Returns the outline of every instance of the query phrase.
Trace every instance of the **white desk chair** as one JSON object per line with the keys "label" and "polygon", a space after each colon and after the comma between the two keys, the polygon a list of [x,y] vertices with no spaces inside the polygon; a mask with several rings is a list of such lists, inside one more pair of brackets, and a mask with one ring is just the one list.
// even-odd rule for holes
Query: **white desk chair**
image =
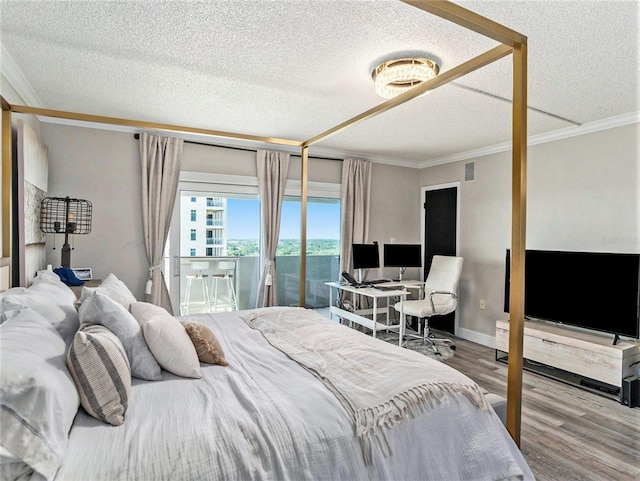
{"label": "white desk chair", "polygon": [[198,302],[198,304],[202,304],[205,308],[205,312],[209,312],[210,300],[208,286],[206,280],[209,276],[206,274],[202,274],[202,270],[209,270],[209,262],[205,261],[193,261],[190,266],[192,271],[197,271],[196,273],[186,274],[186,282],[185,297],[181,314],[186,315],[188,314],[192,303],[190,298],[191,294],[191,289],[193,281],[200,281],[202,284],[203,296],[203,300]]}
{"label": "white desk chair", "polygon": [[[418,334],[420,334],[422,320],[424,319],[424,329],[421,337],[426,342],[430,343],[434,348],[434,338],[429,335],[428,321],[430,317],[445,315],[455,311],[457,307],[457,292],[462,269],[463,257],[445,256],[435,255],[424,287],[424,295],[422,299],[404,301],[403,305],[396,303],[393,307],[399,312],[403,309],[405,315],[413,316],[418,318]],[[440,339],[444,341],[450,340]]]}
{"label": "white desk chair", "polygon": [[[236,263],[236,261],[219,261],[217,267],[222,273],[212,275],[213,300],[212,301],[212,311],[217,312],[219,306],[224,307],[229,307],[236,312],[238,309],[237,299],[234,284],[234,278]],[[219,298],[219,288],[218,283],[223,282],[226,292],[226,298],[221,302]]]}

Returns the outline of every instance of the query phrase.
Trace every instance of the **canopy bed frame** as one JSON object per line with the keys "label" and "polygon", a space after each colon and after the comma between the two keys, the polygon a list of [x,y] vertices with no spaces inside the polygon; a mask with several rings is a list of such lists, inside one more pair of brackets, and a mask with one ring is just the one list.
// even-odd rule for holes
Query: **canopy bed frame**
{"label": "canopy bed frame", "polygon": [[[307,191],[309,147],[330,136],[400,105],[410,100],[511,54],[513,59],[512,148],[512,218],[511,241],[510,325],[507,400],[507,429],[518,446],[520,446],[524,317],[524,262],[526,223],[527,122],[527,37],[515,31],[448,1],[438,0],[400,0],[405,3],[497,41],[500,45],[470,60],[443,73],[396,97],[386,101],[305,141],[266,137],[182,126],[61,111],[10,104],[0,96],[2,111],[2,243],[3,273],[7,271],[7,261],[15,252],[12,242],[14,223],[12,216],[12,136],[11,127],[12,113],[73,120],[82,122],[107,124],[180,133],[193,133],[207,136],[258,142],[300,148],[302,161],[301,224],[301,252],[306,252]],[[300,265],[300,305],[304,305],[306,284],[306,257],[302,254]]]}

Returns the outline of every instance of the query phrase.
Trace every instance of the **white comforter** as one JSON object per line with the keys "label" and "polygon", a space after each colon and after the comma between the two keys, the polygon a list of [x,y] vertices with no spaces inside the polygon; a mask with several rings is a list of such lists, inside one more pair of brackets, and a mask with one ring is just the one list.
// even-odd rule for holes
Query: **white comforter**
{"label": "white comforter", "polygon": [[305,369],[269,344],[260,332],[252,329],[235,313],[189,316],[194,320],[207,323],[218,334],[230,366],[202,365],[203,378],[198,380],[179,378],[163,371],[163,380],[154,382],[135,379],[125,423],[117,427],[101,423],[80,410],[71,432],[67,459],[56,475],[55,481],[173,480],[178,481],[205,480],[237,481],[254,480],[404,480],[436,480],[440,481],[534,479],[529,468],[498,418],[492,411],[480,411],[465,398],[454,404],[441,405],[393,428],[388,437],[392,455],[383,457],[379,446],[374,446],[374,464],[365,465],[353,422],[333,393]]}

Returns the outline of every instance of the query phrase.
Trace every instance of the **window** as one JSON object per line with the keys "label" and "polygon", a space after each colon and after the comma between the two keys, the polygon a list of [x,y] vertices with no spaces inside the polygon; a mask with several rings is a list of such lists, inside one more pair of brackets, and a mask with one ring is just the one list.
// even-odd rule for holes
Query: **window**
{"label": "window", "polygon": [[[258,289],[257,285],[261,269],[260,260],[260,203],[256,178],[203,173],[183,172],[181,176],[179,200],[174,221],[178,220],[172,235],[174,249],[171,255],[181,257],[180,268],[187,270],[196,249],[198,256],[237,258],[238,292],[238,302],[243,309],[255,306]],[[309,182],[307,213],[307,247],[306,268],[307,284],[305,305],[309,307],[325,307],[329,305],[329,292],[325,282],[339,280],[340,218],[340,184]],[[299,305],[300,241],[300,181],[288,181],[283,206],[279,244],[276,251],[278,295],[278,304],[283,305]],[[184,288],[184,276],[179,274],[169,277],[175,285],[172,291],[172,302],[178,305],[183,302]],[[191,236],[192,228],[200,229],[201,225],[203,230],[192,241]],[[201,220],[201,224],[192,224],[196,219]],[[193,196],[197,202],[192,203]]]}
{"label": "window", "polygon": [[[197,242],[197,248],[208,256],[259,257],[260,215],[260,205],[257,193],[253,194],[237,193],[224,193],[200,191],[181,191],[180,198],[181,231],[180,235],[181,243],[180,256],[188,256],[193,242]],[[192,224],[188,224],[189,218],[192,222],[200,216],[206,220],[205,236],[197,235],[197,229],[191,228]],[[198,208],[193,209],[190,200],[196,196]],[[213,212],[210,204],[215,204]]]}
{"label": "window", "polygon": [[[306,250],[307,255],[340,255],[340,199],[330,198],[308,197],[307,202],[307,243]],[[283,201],[280,234],[276,256],[300,255],[300,218],[301,202],[300,197],[286,195]]]}
{"label": "window", "polygon": [[196,256],[196,250],[195,248],[191,248],[190,251],[190,256]]}
{"label": "window", "polygon": [[194,196],[192,196],[191,199],[191,203],[195,203],[197,198]]}
{"label": "window", "polygon": [[[338,279],[340,246],[340,200],[336,198],[308,197],[307,202],[306,282],[306,306],[312,308],[325,307],[329,305],[329,291],[324,282]],[[278,305],[299,305],[300,236],[300,219],[301,201],[299,196],[285,196],[283,201],[280,234],[276,254],[278,281]]]}

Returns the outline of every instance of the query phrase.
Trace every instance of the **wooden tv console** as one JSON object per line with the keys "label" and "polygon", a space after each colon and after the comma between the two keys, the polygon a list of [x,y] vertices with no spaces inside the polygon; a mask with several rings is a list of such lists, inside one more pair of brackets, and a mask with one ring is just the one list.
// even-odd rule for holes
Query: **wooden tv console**
{"label": "wooden tv console", "polygon": [[[613,346],[613,336],[607,337],[569,329],[541,322],[525,321],[523,348],[524,368],[531,371],[595,392],[622,402],[622,380],[637,373],[640,351],[636,342],[622,341]],[[509,335],[509,322],[500,320],[496,322],[496,360],[505,361],[508,353]]]}

